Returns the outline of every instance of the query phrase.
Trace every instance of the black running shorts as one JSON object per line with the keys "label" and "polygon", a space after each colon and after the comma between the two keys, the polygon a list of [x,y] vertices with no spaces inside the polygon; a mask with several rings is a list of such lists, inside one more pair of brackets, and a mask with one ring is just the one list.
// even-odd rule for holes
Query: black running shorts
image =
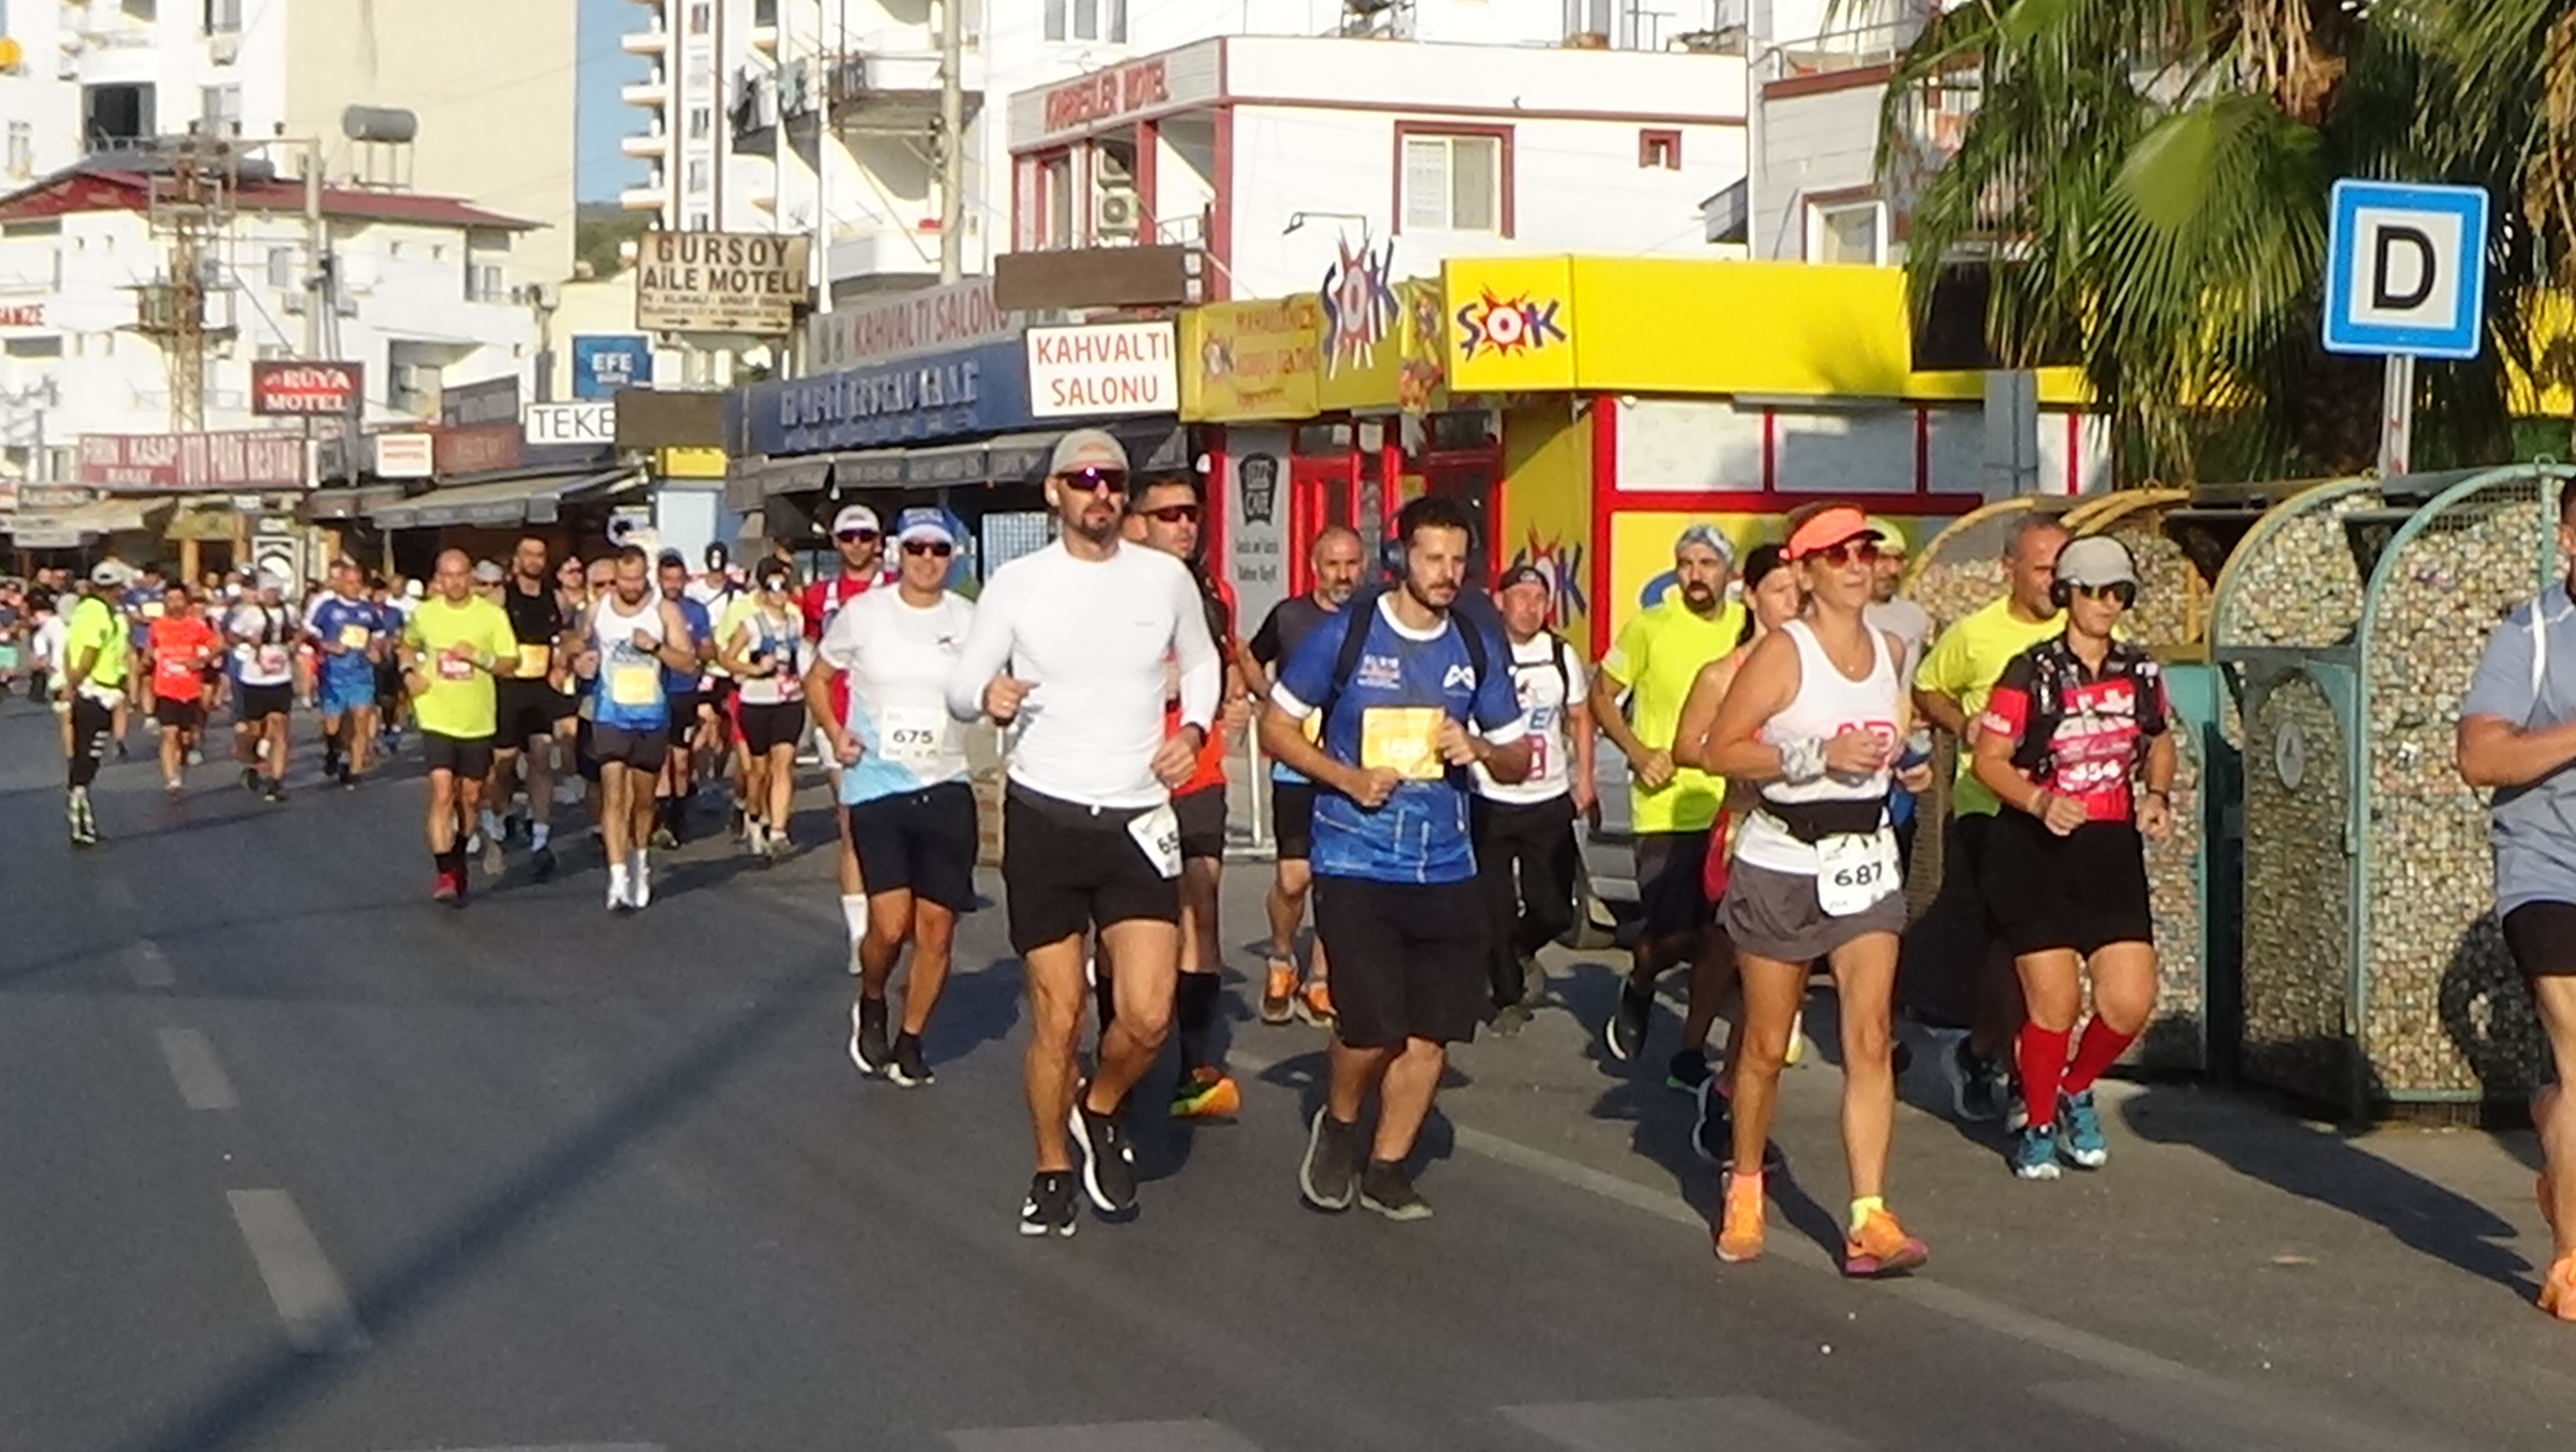
{"label": "black running shorts", "polygon": [[846,809],[850,839],[870,896],[900,890],[961,915],[972,910],[976,902],[974,874],[978,844],[978,820],[972,789],[966,782],[956,781],[852,805]]}
{"label": "black running shorts", "polygon": [[294,702],[293,687],[285,682],[272,685],[241,685],[236,694],[236,721],[243,724],[256,724],[271,716],[285,716],[291,714]]}
{"label": "black running shorts", "polygon": [[635,771],[658,774],[666,763],[670,744],[667,726],[636,729],[608,725],[592,724],[590,753],[600,764],[615,763]]}
{"label": "black running shorts", "polygon": [[698,691],[673,692],[668,698],[670,720],[668,733],[670,743],[674,748],[687,749],[699,726],[700,708],[706,697]]}
{"label": "black running shorts", "polygon": [[1180,915],[1177,880],[1163,877],[1129,831],[1130,822],[1146,813],[1133,809],[1096,809],[1039,795],[1013,784],[1005,793],[1003,871],[1012,946],[1020,954],[1122,922],[1144,920],[1177,924]]}
{"label": "black running shorts", "polygon": [[809,721],[807,709],[802,700],[765,704],[742,702],[737,707],[743,742],[754,756],[762,756],[780,747],[792,746],[798,742]]}
{"label": "black running shorts", "polygon": [[1989,828],[1979,875],[1985,903],[2003,941],[2016,956],[2066,949],[2086,957],[2111,944],[2153,942],[2153,924],[2142,836],[2129,822],[2089,822],[2062,839],[2027,813],[2007,810]]}
{"label": "black running shorts", "polygon": [[1228,809],[1226,785],[1220,783],[1175,796],[1172,803],[1179,822],[1181,849],[1184,860],[1222,860],[1225,854]]}
{"label": "black running shorts", "polygon": [[505,679],[496,684],[497,728],[493,744],[501,751],[524,751],[533,740],[552,736],[564,696],[542,680]]}
{"label": "black running shorts", "polygon": [[1399,884],[1317,875],[1313,897],[1316,937],[1330,959],[1336,1038],[1354,1048],[1398,1048],[1411,1038],[1447,1043],[1469,1040],[1489,1009],[1486,963],[1488,920],[1482,888],[1474,879],[1442,884]]}
{"label": "black running shorts", "polygon": [[2547,977],[2576,975],[2576,902],[2537,901],[2521,904],[2504,915],[2501,924],[2506,943],[2525,982]]}
{"label": "black running shorts", "polygon": [[489,776],[493,764],[494,746],[492,738],[460,738],[424,731],[422,736],[423,761],[429,773],[449,772],[464,780],[481,781]]}
{"label": "black running shorts", "polygon": [[1639,833],[1634,840],[1634,867],[1643,917],[1643,941],[1662,942],[1700,934],[1714,921],[1714,906],[1707,898],[1704,878],[1713,832],[1709,829]]}
{"label": "black running shorts", "polygon": [[1311,855],[1313,813],[1317,787],[1310,781],[1287,781],[1274,779],[1271,784],[1273,828],[1277,859],[1281,861],[1307,861]]}

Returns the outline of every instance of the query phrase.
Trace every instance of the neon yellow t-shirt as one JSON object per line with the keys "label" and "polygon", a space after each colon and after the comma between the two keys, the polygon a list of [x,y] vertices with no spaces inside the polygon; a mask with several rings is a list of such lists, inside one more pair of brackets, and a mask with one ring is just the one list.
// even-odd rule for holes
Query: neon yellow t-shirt
{"label": "neon yellow t-shirt", "polygon": [[129,633],[114,610],[102,599],[94,595],[82,598],[73,608],[66,622],[64,662],[76,661],[86,653],[96,652],[84,683],[102,689],[123,689],[129,672]]}
{"label": "neon yellow t-shirt", "polygon": [[[1737,648],[1747,618],[1741,602],[1728,602],[1707,619],[1691,611],[1676,594],[1631,618],[1599,665],[1601,670],[1627,689],[1632,727],[1641,743],[1654,750],[1671,748],[1684,705],[1700,668]],[[1724,780],[1693,768],[1677,768],[1673,780],[1660,790],[1649,791],[1631,777],[1631,825],[1636,833],[1709,830],[1724,798]]]}
{"label": "neon yellow t-shirt", "polygon": [[[425,600],[413,613],[404,635],[405,643],[420,655],[416,668],[427,684],[413,700],[416,721],[424,732],[467,741],[493,737],[497,724],[495,680],[488,667],[498,661],[515,659],[518,642],[504,609],[490,600],[477,596],[458,606],[439,596]],[[462,645],[481,669],[441,660],[445,651]]]}
{"label": "neon yellow t-shirt", "polygon": [[[1966,616],[1943,633],[1918,666],[1914,686],[1956,700],[1971,723],[1982,713],[1993,688],[2009,662],[2031,646],[2057,634],[2066,627],[2062,612],[2036,622],[2024,621],[2010,613],[2008,596]],[[1951,811],[1953,817],[1999,813],[2001,802],[1973,775],[1972,752],[1964,742],[1960,751]]]}

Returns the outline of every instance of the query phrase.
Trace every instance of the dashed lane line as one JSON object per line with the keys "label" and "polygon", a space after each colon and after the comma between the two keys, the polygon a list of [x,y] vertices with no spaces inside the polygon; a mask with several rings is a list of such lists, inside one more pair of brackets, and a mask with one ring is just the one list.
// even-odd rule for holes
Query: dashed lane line
{"label": "dashed lane line", "polygon": [[278,1189],[228,1190],[230,1206],[262,1280],[280,1316],[290,1345],[308,1355],[352,1354],[364,1351],[371,1344],[343,1285],[318,1240],[288,1193]]}
{"label": "dashed lane line", "polygon": [[182,1098],[191,1110],[224,1111],[239,1108],[239,1100],[206,1035],[193,1027],[163,1026],[156,1031],[159,1044]]}

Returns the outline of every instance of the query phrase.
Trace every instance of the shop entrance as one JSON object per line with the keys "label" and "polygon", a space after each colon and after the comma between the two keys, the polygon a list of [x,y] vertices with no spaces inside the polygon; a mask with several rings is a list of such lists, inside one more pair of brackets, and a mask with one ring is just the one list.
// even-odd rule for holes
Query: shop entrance
{"label": "shop entrance", "polygon": [[1400,444],[1402,430],[1394,420],[1316,423],[1298,428],[1293,435],[1289,485],[1289,578],[1294,592],[1309,592],[1313,584],[1308,545],[1322,529],[1339,524],[1359,531],[1365,553],[1382,548],[1405,501],[1424,491],[1459,501],[1471,520],[1469,582],[1476,588],[1490,587],[1497,561],[1509,553],[1493,535],[1499,517],[1500,447],[1490,413],[1464,411],[1433,415],[1423,423],[1422,452],[1409,458]]}

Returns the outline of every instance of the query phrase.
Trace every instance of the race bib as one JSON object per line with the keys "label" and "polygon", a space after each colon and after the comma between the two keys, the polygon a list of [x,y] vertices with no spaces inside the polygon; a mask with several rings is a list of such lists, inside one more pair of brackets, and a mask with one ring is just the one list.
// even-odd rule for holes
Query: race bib
{"label": "race bib", "polygon": [[346,650],[362,650],[368,645],[371,634],[367,627],[353,623],[342,626],[338,638],[339,644]]}
{"label": "race bib", "polygon": [[254,652],[255,667],[260,673],[273,675],[285,672],[289,667],[289,655],[286,647],[279,645],[260,645]]}
{"label": "race bib", "polygon": [[612,704],[623,707],[646,707],[660,703],[660,674],[657,666],[650,664],[623,664],[611,668],[609,675],[609,696]]}
{"label": "race bib", "polygon": [[939,757],[947,724],[945,713],[934,709],[887,707],[881,711],[879,721],[880,750],[890,761],[910,767],[931,766]]}
{"label": "race bib", "polygon": [[470,660],[442,654],[437,659],[437,674],[442,679],[452,681],[470,680],[474,674],[474,667]]}
{"label": "race bib", "polygon": [[1305,740],[1310,744],[1320,744],[1323,726],[1323,712],[1317,711],[1306,716],[1300,724],[1300,730]]}
{"label": "race bib", "polygon": [[516,674],[521,677],[530,678],[541,677],[547,673],[551,657],[551,647],[544,644],[522,644],[517,649]]}
{"label": "race bib", "polygon": [[1176,880],[1181,871],[1182,863],[1177,815],[1168,804],[1141,814],[1129,821],[1127,829],[1160,877]]}
{"label": "race bib", "polygon": [[1850,916],[1866,910],[1899,888],[1898,854],[1892,829],[1885,828],[1869,833],[1843,834],[1826,837],[1817,844],[1816,886],[1820,908],[1831,917]]}
{"label": "race bib", "polygon": [[1360,763],[1363,770],[1388,769],[1409,781],[1436,781],[1445,778],[1446,767],[1437,746],[1439,730],[1447,715],[1440,707],[1369,707],[1362,713]]}

